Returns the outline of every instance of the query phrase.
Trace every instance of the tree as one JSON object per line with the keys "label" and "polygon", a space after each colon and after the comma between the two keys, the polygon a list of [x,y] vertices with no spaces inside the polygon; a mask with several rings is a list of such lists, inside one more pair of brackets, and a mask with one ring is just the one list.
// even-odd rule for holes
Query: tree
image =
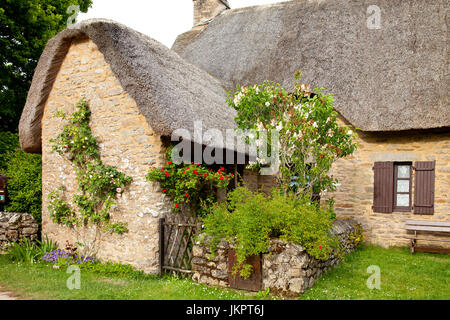
{"label": "tree", "polygon": [[[334,191],[338,181],[328,175],[333,163],[338,159],[352,154],[357,149],[356,134],[350,127],[339,124],[336,112],[333,107],[333,96],[322,93],[322,89],[315,89],[311,92],[308,86],[295,82],[294,91],[290,93],[278,84],[266,82],[264,84],[251,87],[238,87],[238,92],[229,94],[228,104],[237,110],[236,124],[241,130],[257,130],[256,135],[266,134],[267,142],[261,142],[261,137],[256,137],[258,141],[250,141],[256,143],[258,147],[268,145],[267,150],[274,144],[278,149],[273,152],[279,154],[280,172],[277,177],[282,188],[285,192],[292,191],[299,195],[303,195],[325,191]],[[277,134],[278,142],[272,143],[271,138],[275,130]],[[300,70],[295,76],[298,82],[301,77]],[[264,164],[265,159],[257,160]]]}
{"label": "tree", "polygon": [[0,131],[8,131],[17,132],[18,123],[24,106],[35,68],[48,40],[66,27],[68,18],[74,15],[73,11],[67,9],[72,5],[79,5],[82,12],[86,12],[92,4],[92,0],[3,0],[0,5],[0,123]]}

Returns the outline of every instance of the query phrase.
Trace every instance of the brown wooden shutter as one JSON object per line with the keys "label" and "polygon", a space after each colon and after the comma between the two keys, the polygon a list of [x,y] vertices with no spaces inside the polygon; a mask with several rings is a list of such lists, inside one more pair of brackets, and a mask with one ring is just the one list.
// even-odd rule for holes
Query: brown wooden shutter
{"label": "brown wooden shutter", "polygon": [[374,169],[374,195],[373,206],[372,208],[374,212],[383,213],[392,213],[393,209],[393,201],[394,183],[393,185],[394,177],[394,162],[375,162],[373,169]]}
{"label": "brown wooden shutter", "polygon": [[415,169],[414,196],[414,213],[417,214],[430,214],[430,215],[434,213],[434,200],[435,178],[435,161],[427,161],[425,162],[415,162],[414,169]]}

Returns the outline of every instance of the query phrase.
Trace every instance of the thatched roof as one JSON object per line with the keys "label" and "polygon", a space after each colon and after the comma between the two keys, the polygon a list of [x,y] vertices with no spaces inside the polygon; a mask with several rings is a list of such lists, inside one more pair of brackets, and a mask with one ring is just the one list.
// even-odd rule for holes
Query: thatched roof
{"label": "thatched roof", "polygon": [[194,121],[202,121],[203,131],[213,128],[223,131],[235,127],[234,119],[235,111],[226,105],[226,92],[220,82],[215,79],[206,72],[180,58],[177,54],[158,42],[123,25],[107,20],[95,19],[76,24],[58,34],[48,42],[38,64],[19,125],[20,141],[23,150],[37,153],[41,152],[41,123],[44,107],[56,76],[73,39],[87,37],[96,44],[124,88],[134,99],[150,125],[159,135],[170,136],[175,129],[183,128],[193,132]]}
{"label": "thatched roof", "polygon": [[450,127],[449,87],[450,81],[449,68],[449,42],[447,12],[448,0],[380,0],[375,2],[381,11],[381,29],[368,29],[367,17],[372,16],[373,12],[366,13],[372,2],[364,0],[300,0],[276,4],[238,9],[226,10],[201,31],[195,30],[179,36],[172,49],[188,61],[197,65],[224,83],[227,89],[234,89],[236,84],[249,85],[267,80],[277,82],[288,88],[292,86],[294,72],[300,68],[303,73],[302,82],[310,84],[314,87],[323,87],[335,95],[335,108],[353,125],[365,131],[388,131]]}

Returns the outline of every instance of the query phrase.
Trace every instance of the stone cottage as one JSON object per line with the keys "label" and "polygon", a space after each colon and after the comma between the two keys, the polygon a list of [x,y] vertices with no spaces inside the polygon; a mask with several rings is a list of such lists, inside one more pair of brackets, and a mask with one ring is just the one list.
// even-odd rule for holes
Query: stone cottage
{"label": "stone cottage", "polygon": [[[169,213],[171,205],[157,187],[144,179],[151,166],[161,166],[165,161],[163,153],[176,129],[185,128],[194,144],[207,144],[194,134],[194,123],[201,120],[204,130],[217,129],[222,132],[234,127],[234,112],[226,104],[226,92],[238,84],[247,85],[269,80],[278,82],[289,89],[293,83],[293,75],[299,67],[303,72],[303,82],[324,87],[335,94],[335,105],[342,121],[358,128],[361,147],[353,156],[337,162],[333,172],[340,180],[341,185],[335,195],[337,214],[342,217],[354,217],[364,225],[368,241],[387,245],[405,244],[403,223],[408,218],[450,221],[450,127],[446,8],[446,0],[380,1],[381,26],[373,28],[367,8],[371,3],[365,0],[296,1],[232,10],[225,0],[194,0],[194,28],[178,37],[171,50],[146,36],[117,23],[106,20],[91,20],[71,26],[49,41],[37,67],[19,127],[21,147],[26,151],[43,154],[43,232],[61,243],[78,239],[88,242],[99,237],[98,257],[131,264],[148,272],[156,272],[158,268],[158,219]],[[129,232],[122,236],[97,233],[90,229],[74,231],[51,223],[48,210],[48,194],[62,184],[66,185],[68,197],[76,191],[75,175],[69,162],[51,151],[51,140],[62,130],[63,122],[54,115],[57,110],[72,111],[77,101],[84,96],[90,102],[92,131],[99,141],[102,160],[133,178],[132,184],[120,200],[113,214],[115,221],[127,221]],[[274,178],[245,173],[244,179],[254,185],[270,185]],[[419,182],[429,187],[419,196],[420,202],[414,202]]]}
{"label": "stone cottage", "polygon": [[[72,242],[78,241],[84,244],[96,244],[95,250],[100,258],[128,263],[149,272],[156,272],[158,267],[158,219],[170,211],[171,205],[156,185],[146,181],[145,176],[152,166],[160,166],[165,163],[164,154],[174,130],[181,128],[192,133],[192,143],[203,143],[194,136],[194,121],[201,121],[204,132],[209,129],[222,130],[234,128],[234,112],[225,104],[226,92],[221,83],[199,68],[187,62],[157,41],[117,23],[105,20],[92,20],[69,27],[49,41],[39,61],[19,127],[21,147],[28,152],[43,153],[43,198],[42,231],[51,238],[63,244],[68,240]],[[93,229],[73,230],[53,223],[49,217],[48,204],[48,194],[64,184],[66,198],[71,199],[77,185],[71,162],[52,152],[51,140],[63,130],[63,121],[55,115],[55,111],[62,110],[70,114],[81,97],[86,97],[92,112],[90,124],[93,135],[97,137],[102,159],[105,164],[117,166],[119,170],[132,177],[134,181],[118,202],[113,214],[113,220],[127,222],[129,231],[124,235],[100,234]]]}
{"label": "stone cottage", "polygon": [[[343,123],[350,124],[358,129],[360,148],[355,154],[336,163],[332,172],[341,183],[334,195],[338,217],[355,217],[363,225],[368,241],[386,246],[408,244],[404,225],[406,219],[450,221],[450,130],[448,28],[448,3],[444,0],[393,1],[387,0],[377,1],[377,7],[368,8],[374,3],[365,0],[295,1],[237,9],[226,9],[220,0],[194,1],[203,4],[210,10],[204,10],[205,16],[195,19],[196,24],[193,29],[179,36],[172,48],[184,59],[200,67],[222,82],[227,89],[234,89],[236,84],[249,85],[267,80],[280,83],[286,88],[292,87],[294,80],[292,76],[299,67],[302,72],[302,82],[322,87],[335,94],[335,106]],[[373,25],[373,17],[378,14],[380,25]],[[266,186],[270,181],[270,177],[264,177]],[[218,10],[210,9],[214,4]],[[255,183],[257,176],[250,179]]]}

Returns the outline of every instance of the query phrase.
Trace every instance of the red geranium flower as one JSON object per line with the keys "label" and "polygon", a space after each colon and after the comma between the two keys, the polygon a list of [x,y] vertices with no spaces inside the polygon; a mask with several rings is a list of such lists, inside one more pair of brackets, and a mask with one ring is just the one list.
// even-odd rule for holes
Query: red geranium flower
{"label": "red geranium flower", "polygon": [[193,170],[193,173],[197,175],[199,173],[195,170]]}
{"label": "red geranium flower", "polygon": [[204,177],[207,177],[207,174],[205,172]]}
{"label": "red geranium flower", "polygon": [[184,195],[187,197],[189,197],[189,194],[187,193]]}
{"label": "red geranium flower", "polygon": [[163,189],[162,192],[164,193],[168,190],[165,189]]}
{"label": "red geranium flower", "polygon": [[172,161],[168,161],[169,166],[171,163],[172,165]]}
{"label": "red geranium flower", "polygon": [[221,171],[225,171],[225,168],[223,167],[220,168]]}
{"label": "red geranium flower", "polygon": [[219,176],[221,177],[218,179],[223,180],[224,179],[223,176]]}
{"label": "red geranium flower", "polygon": [[187,173],[185,172],[187,171],[183,171],[183,174]]}
{"label": "red geranium flower", "polygon": [[319,249],[322,249],[322,247],[323,246],[319,245]]}
{"label": "red geranium flower", "polygon": [[179,206],[179,204],[175,204],[175,208],[178,208]]}

